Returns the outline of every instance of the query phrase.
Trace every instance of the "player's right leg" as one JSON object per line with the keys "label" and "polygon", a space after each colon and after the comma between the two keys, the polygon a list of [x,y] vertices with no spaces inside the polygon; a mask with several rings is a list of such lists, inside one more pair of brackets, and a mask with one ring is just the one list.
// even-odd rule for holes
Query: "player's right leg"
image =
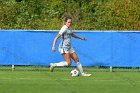
{"label": "player's right leg", "polygon": [[58,66],[56,67],[68,66],[68,63],[65,61],[60,61],[62,62],[54,63],[50,63],[50,71],[53,72],[55,67]]}
{"label": "player's right leg", "polygon": [[51,63],[50,66],[50,71],[53,72],[55,67],[70,66],[71,65],[71,61],[70,54],[68,53],[63,53],[62,55],[65,60],[65,61],[60,62],[56,63]]}

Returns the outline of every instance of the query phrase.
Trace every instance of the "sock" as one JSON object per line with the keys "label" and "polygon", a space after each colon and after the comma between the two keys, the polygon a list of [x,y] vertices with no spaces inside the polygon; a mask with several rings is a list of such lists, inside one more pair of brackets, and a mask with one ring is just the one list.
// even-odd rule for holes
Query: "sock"
{"label": "sock", "polygon": [[61,61],[63,62],[55,63],[53,64],[56,66],[68,66],[68,63],[65,61]]}
{"label": "sock", "polygon": [[77,67],[81,74],[83,73],[83,69],[81,63],[79,62],[77,62]]}

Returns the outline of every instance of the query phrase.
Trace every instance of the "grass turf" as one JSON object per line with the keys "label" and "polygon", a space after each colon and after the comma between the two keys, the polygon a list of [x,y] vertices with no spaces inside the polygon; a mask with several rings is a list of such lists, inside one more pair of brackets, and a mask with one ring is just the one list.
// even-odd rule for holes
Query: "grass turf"
{"label": "grass turf", "polygon": [[93,75],[90,77],[84,77],[80,76],[76,77],[71,77],[70,74],[70,70],[56,70],[56,71],[52,73],[47,70],[45,71],[1,71],[0,69],[0,93],[139,93],[140,89],[140,76],[139,72],[95,72],[91,71],[93,70],[87,71]]}

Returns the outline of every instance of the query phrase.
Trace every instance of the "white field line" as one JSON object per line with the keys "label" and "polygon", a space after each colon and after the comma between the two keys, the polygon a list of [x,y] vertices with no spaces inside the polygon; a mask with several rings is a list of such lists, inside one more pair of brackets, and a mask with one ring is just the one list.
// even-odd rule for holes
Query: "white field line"
{"label": "white field line", "polygon": [[[59,79],[53,79],[39,78],[0,78],[0,80],[15,80],[13,79],[22,80],[39,80],[37,79],[41,80],[45,79],[43,80],[54,80],[67,81],[72,81],[79,80],[77,81],[81,80],[82,81],[87,80],[85,81],[90,80],[91,82],[91,78],[89,79],[85,79],[85,76],[84,79],[80,79],[78,78],[76,79],[76,77],[72,77],[75,78],[75,79],[67,79],[63,78]],[[112,80],[102,79],[98,79],[98,80],[93,78],[92,80],[94,81],[105,82],[114,82],[125,81],[127,80]],[[140,80],[136,81],[134,82],[140,82]],[[87,76],[87,78],[88,78],[88,77]]]}

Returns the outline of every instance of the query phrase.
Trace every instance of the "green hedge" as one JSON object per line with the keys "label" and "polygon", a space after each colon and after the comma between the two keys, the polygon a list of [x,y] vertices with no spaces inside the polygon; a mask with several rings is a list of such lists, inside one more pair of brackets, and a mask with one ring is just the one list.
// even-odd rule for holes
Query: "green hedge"
{"label": "green hedge", "polygon": [[140,30],[140,0],[0,0],[0,18],[1,22],[0,25],[0,29],[42,29],[47,30],[51,29],[52,30],[56,30],[60,29],[63,24],[63,20],[65,16],[71,16],[73,19],[73,29],[78,30]]}

